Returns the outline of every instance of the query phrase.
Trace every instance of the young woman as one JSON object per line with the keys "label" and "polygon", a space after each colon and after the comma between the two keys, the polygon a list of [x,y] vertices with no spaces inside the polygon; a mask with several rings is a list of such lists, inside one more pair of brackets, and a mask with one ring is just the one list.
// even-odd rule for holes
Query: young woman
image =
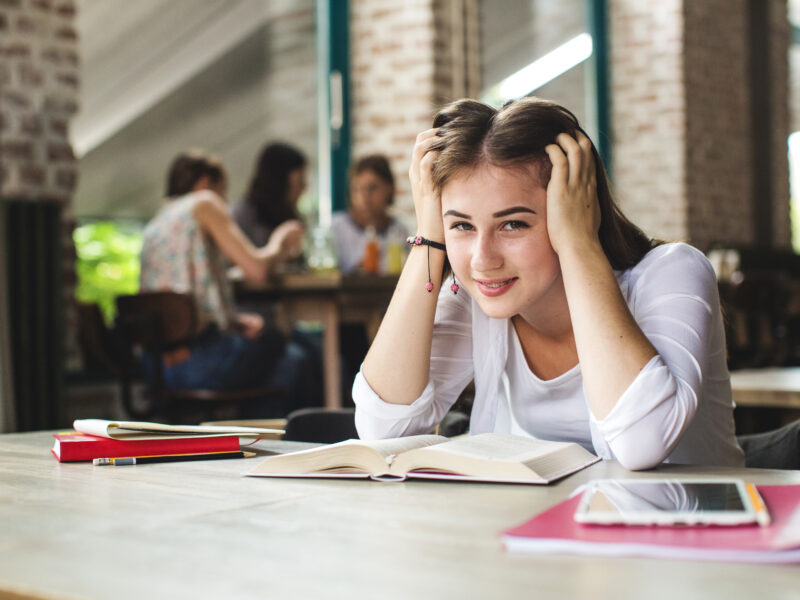
{"label": "young woman", "polygon": [[[744,456],[736,443],[723,327],[714,272],[702,253],[685,244],[663,244],[650,240],[618,211],[596,149],[566,108],[530,97],[497,109],[468,99],[455,102],[436,115],[433,128],[417,136],[410,173],[418,230],[387,314],[354,384],[357,428],[364,439],[399,436],[432,431],[472,378],[476,389],[470,432],[503,431],[545,439],[575,441],[604,458],[614,458],[629,469],[646,469],[664,461],[716,465],[742,465]],[[442,282],[447,259],[453,271],[454,281]]]}
{"label": "young woman", "polygon": [[[200,319],[197,334],[179,360],[165,360],[165,382],[171,388],[185,387],[223,390],[276,384],[280,378],[286,351],[284,341],[278,332],[265,327],[260,314],[235,312],[231,287],[225,274],[226,258],[239,266],[248,278],[263,282],[275,267],[296,255],[300,251],[303,229],[298,221],[287,221],[275,230],[265,246],[255,247],[234,222],[225,203],[226,175],[223,165],[215,156],[191,150],[180,155],[173,161],[168,178],[166,204],[148,224],[143,235],[140,282],[142,291],[168,290],[191,293],[195,299]],[[293,398],[287,397],[285,406],[264,407],[265,413],[275,417],[293,407]],[[290,390],[293,382],[281,380]]]}
{"label": "young woman", "polygon": [[[346,213],[338,213],[333,216],[332,228],[337,244],[339,267],[344,274],[358,270],[362,264],[370,230],[378,246],[381,259],[378,271],[383,272],[390,271],[388,248],[390,244],[398,241],[403,243],[408,234],[406,228],[389,214],[388,209],[393,204],[395,187],[394,179],[388,159],[379,153],[363,157],[354,163],[350,170],[349,181],[350,185],[349,208]],[[402,255],[395,258],[401,261]]]}
{"label": "young woman", "polygon": [[234,220],[256,246],[262,246],[268,243],[271,235],[282,223],[299,219],[297,204],[300,197],[306,189],[306,157],[297,149],[287,144],[275,142],[266,145],[261,151],[244,200],[236,204],[233,208]]}

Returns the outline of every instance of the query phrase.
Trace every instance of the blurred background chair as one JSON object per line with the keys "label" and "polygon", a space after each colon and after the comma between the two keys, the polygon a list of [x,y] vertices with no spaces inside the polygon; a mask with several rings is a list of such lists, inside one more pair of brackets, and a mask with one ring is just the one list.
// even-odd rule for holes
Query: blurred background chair
{"label": "blurred background chair", "polygon": [[[769,370],[777,368],[800,367],[800,257],[789,250],[768,249],[753,247],[737,246],[711,249],[708,256],[717,274],[721,304],[725,321],[729,369],[734,373],[741,370]],[[746,434],[770,432],[800,418],[800,410],[770,405],[768,391],[764,405],[753,403],[738,405],[734,413],[737,433]]]}
{"label": "blurred background chair", "polygon": [[78,332],[78,341],[81,351],[84,371],[98,377],[118,378],[120,374],[119,358],[116,354],[113,333],[106,325],[99,304],[93,303],[77,302]]}
{"label": "blurred background chair", "polygon": [[737,439],[745,454],[745,466],[749,468],[762,468],[792,470],[800,469],[800,419],[778,429],[768,432],[738,436]]}
{"label": "blurred background chair", "polygon": [[787,366],[800,366],[800,257],[788,251],[764,250],[754,248],[739,247],[710,250],[709,257],[718,275],[720,298],[725,318],[729,369]]}
{"label": "blurred background chair", "polygon": [[[143,293],[118,297],[115,330],[120,359],[120,375],[123,405],[131,417],[142,419],[160,418],[172,422],[192,423],[215,418],[237,418],[246,406],[284,395],[285,391],[279,387],[231,390],[185,389],[172,389],[165,386],[163,360],[153,360],[153,372],[145,377],[141,358],[147,354],[156,357],[185,348],[197,331],[198,318],[193,296],[186,294],[164,291]],[[143,379],[147,385],[147,401],[143,403],[133,401],[132,383]]]}
{"label": "blurred background chair", "polygon": [[288,415],[283,440],[322,443],[334,443],[349,439],[358,439],[358,434],[355,427],[353,408],[331,409],[313,407],[295,410]]}
{"label": "blurred background chair", "polygon": [[[297,409],[288,415],[283,439],[294,441],[322,443],[334,443],[346,440],[359,438],[355,425],[355,408],[330,409],[319,407]],[[468,432],[469,424],[469,416],[458,410],[452,410],[445,417],[437,429],[437,434],[449,437],[460,435]]]}

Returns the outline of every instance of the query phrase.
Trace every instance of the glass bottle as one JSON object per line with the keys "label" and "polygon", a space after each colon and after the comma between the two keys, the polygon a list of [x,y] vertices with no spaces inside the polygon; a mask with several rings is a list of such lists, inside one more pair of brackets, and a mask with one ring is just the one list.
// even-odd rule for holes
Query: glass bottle
{"label": "glass bottle", "polygon": [[361,265],[362,270],[367,273],[379,273],[380,269],[380,249],[377,238],[377,235],[374,227],[368,226],[365,231],[366,239],[364,249],[364,254]]}
{"label": "glass bottle", "polygon": [[317,227],[311,230],[308,242],[309,247],[307,253],[307,263],[310,270],[317,273],[325,273],[334,271],[338,268],[337,254],[333,237],[330,230],[322,227]]}
{"label": "glass bottle", "polygon": [[405,244],[403,238],[396,231],[391,234],[386,247],[386,272],[391,275],[398,275],[401,273],[404,261]]}

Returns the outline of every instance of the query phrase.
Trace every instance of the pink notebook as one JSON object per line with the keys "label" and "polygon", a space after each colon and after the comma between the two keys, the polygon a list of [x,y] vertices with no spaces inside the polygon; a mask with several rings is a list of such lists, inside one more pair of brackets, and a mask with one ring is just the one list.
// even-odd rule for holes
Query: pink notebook
{"label": "pink notebook", "polygon": [[559,553],[591,555],[660,557],[676,559],[769,563],[800,563],[800,485],[757,486],[772,516],[772,524],[766,528],[755,525],[695,527],[618,526],[583,525],[575,522],[573,516],[580,500],[579,494],[534,517],[523,524],[503,532],[503,540],[508,551],[546,554]]}

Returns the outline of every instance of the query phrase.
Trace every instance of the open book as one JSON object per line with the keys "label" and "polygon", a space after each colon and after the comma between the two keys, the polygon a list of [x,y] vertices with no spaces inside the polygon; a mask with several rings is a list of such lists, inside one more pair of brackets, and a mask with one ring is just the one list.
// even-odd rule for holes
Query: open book
{"label": "open book", "polygon": [[235,435],[241,437],[273,437],[284,434],[283,430],[277,429],[219,425],[215,426],[183,425],[169,425],[149,422],[127,421],[110,421],[98,419],[81,419],[73,421],[73,428],[81,433],[107,438],[121,440],[161,439],[168,437],[221,436]]}
{"label": "open book", "polygon": [[451,440],[441,436],[425,435],[374,441],[351,440],[313,449],[268,457],[246,476],[368,478],[382,480],[395,480],[407,477],[497,482],[546,484],[577,471],[600,460],[578,444],[546,441],[500,433],[488,433]]}

